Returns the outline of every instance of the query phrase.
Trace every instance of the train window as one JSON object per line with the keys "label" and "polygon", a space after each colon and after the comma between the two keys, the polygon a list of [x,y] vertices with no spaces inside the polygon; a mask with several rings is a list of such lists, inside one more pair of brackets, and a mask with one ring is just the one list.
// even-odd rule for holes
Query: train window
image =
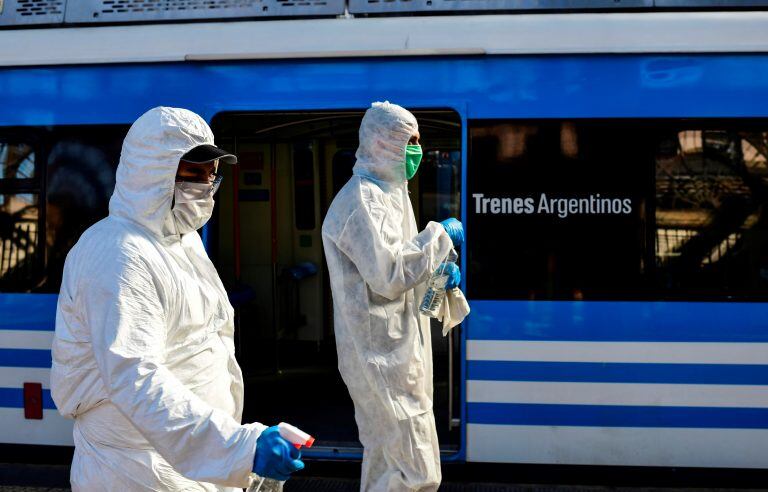
{"label": "train window", "polygon": [[474,298],[558,299],[673,299],[688,300],[768,298],[768,138],[767,125],[749,121],[599,120],[567,121],[532,121],[476,122],[471,125],[467,199],[471,240],[468,244],[469,258],[468,293]]}
{"label": "train window", "polygon": [[763,131],[713,128],[670,131],[661,138],[656,159],[656,206],[655,210],[657,283],[660,290],[673,297],[694,298],[726,295],[742,298],[760,297],[768,293],[768,171],[768,132]]}
{"label": "train window", "polygon": [[31,279],[38,279],[43,264],[42,245],[42,230],[40,200],[42,182],[36,171],[38,154],[34,136],[25,139],[23,135],[13,134],[0,139],[0,291],[14,290],[20,287],[24,289],[31,287]]}
{"label": "train window", "polygon": [[2,171],[0,182],[0,292],[58,292],[65,258],[71,248],[85,229],[108,214],[108,202],[114,188],[115,174],[123,138],[127,131],[127,126],[77,126],[69,127],[0,129],[0,164]]}
{"label": "train window", "polygon": [[580,123],[544,121],[529,123],[474,123],[470,128],[470,153],[468,179],[468,228],[471,238],[469,242],[468,295],[478,298],[568,299],[627,297],[641,285],[645,266],[644,233],[646,219],[644,198],[652,185],[652,174],[647,171],[646,163],[652,156],[652,146],[638,144],[637,131],[609,122]]}

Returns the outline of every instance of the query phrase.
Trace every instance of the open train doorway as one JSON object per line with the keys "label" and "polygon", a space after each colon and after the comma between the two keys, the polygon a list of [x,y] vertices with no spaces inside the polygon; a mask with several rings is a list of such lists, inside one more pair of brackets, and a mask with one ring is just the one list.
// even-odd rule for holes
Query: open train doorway
{"label": "open train doorway", "polygon": [[[338,372],[330,288],[321,239],[321,223],[334,196],[352,175],[363,110],[338,112],[221,113],[212,122],[217,144],[239,156],[239,167],[224,167],[224,181],[217,197],[217,212],[208,231],[208,246],[236,309],[236,352],[246,379],[244,421],[259,421],[269,425],[289,421],[318,437],[314,452],[344,457],[360,451],[352,401]],[[459,115],[451,110],[416,111],[425,155],[417,176],[409,183],[412,202],[419,226],[460,214],[461,152],[461,128]],[[459,359],[458,331],[444,338],[436,323],[433,330],[435,397],[434,407],[441,446],[446,454],[454,453],[460,444]]]}

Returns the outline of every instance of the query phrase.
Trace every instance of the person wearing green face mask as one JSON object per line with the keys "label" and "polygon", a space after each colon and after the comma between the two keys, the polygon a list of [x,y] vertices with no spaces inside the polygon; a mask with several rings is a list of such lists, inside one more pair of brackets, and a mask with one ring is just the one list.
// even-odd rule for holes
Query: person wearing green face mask
{"label": "person wearing green face mask", "polygon": [[406,146],[405,153],[405,161],[406,179],[411,180],[417,172],[423,156],[421,145],[419,143],[419,135],[413,135]]}
{"label": "person wearing green face mask", "polygon": [[433,389],[430,320],[419,313],[418,308],[431,273],[444,261],[451,249],[460,245],[464,235],[461,223],[453,218],[442,223],[429,222],[422,232],[418,230],[408,191],[408,180],[414,177],[421,161],[420,135],[415,117],[402,107],[385,102],[373,104],[362,119],[353,176],[334,198],[322,227],[323,244],[328,266],[333,297],[335,331],[340,372],[353,399],[360,440],[364,447],[361,486],[363,492],[418,492],[436,491],[441,481],[439,446],[432,409]]}

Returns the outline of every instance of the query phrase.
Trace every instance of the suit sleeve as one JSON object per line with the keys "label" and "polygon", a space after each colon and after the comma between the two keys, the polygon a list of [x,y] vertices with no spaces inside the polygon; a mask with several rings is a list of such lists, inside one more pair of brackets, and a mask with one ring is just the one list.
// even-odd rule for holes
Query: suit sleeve
{"label": "suit sleeve", "polygon": [[403,240],[398,232],[400,224],[393,224],[385,210],[361,207],[355,210],[347,220],[341,233],[337,244],[340,250],[352,261],[371,290],[392,301],[426,280],[429,276],[446,258],[452,247],[452,241],[441,225],[435,222],[429,222],[426,228],[410,240]]}

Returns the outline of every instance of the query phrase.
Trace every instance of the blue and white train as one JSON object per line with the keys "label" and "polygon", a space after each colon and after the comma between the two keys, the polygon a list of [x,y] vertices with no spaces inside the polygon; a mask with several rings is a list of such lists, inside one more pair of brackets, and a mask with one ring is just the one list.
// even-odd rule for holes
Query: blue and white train
{"label": "blue and white train", "polygon": [[219,144],[238,154],[241,164],[225,176],[214,219],[201,233],[238,311],[237,349],[246,377],[246,420],[289,421],[319,437],[307,456],[355,460],[360,457],[351,403],[337,373],[330,296],[319,233],[326,208],[352,170],[360,117],[373,100],[390,100],[413,110],[420,121],[425,160],[410,193],[419,223],[454,215],[464,220],[468,239],[460,258],[472,314],[445,339],[435,330],[435,407],[445,461],[567,465],[745,468],[768,468],[768,28],[768,11],[666,11],[645,0],[628,11],[506,13],[411,16],[360,16],[353,1],[335,17],[290,19],[88,24],[88,15],[69,25],[0,29],[0,66],[0,447],[7,454],[34,446],[72,446],[71,423],[57,414],[49,392],[50,347],[63,258],[82,231],[105,214],[122,140],[130,123],[151,106],[166,105],[191,109],[210,121]]}

